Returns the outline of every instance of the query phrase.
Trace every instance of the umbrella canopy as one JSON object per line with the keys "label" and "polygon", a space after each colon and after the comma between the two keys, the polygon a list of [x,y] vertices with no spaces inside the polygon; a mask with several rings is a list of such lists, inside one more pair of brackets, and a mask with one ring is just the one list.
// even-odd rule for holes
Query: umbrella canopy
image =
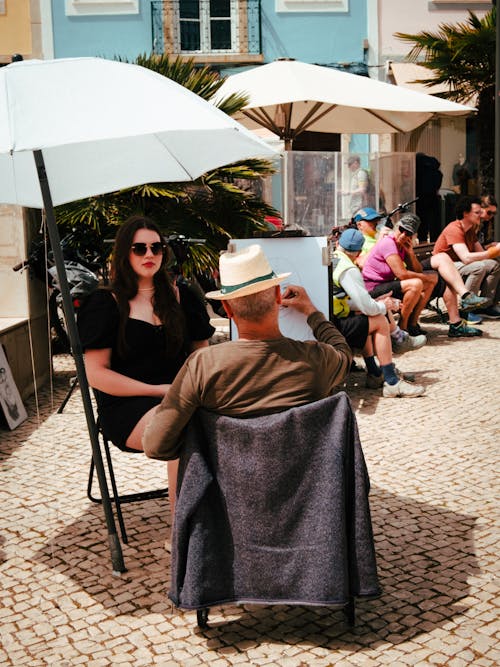
{"label": "umbrella canopy", "polygon": [[29,61],[17,62],[0,69],[0,202],[41,208],[43,203],[32,151],[42,149],[54,205],[147,182],[189,181],[213,168],[249,157],[268,157],[276,153],[227,115],[182,86],[157,73],[135,65],[96,58],[78,58],[47,61]]}
{"label": "umbrella canopy", "polygon": [[0,202],[45,209],[48,231],[62,296],[65,316],[92,447],[92,454],[98,476],[109,539],[113,569],[119,573],[125,570],[121,548],[116,531],[90,396],[53,206],[74,200],[148,182],[184,181],[194,179],[210,169],[247,158],[273,156],[276,152],[214,106],[171,80],[140,66],[94,58],[78,58],[49,61],[23,61],[0,68]]}
{"label": "umbrella canopy", "polygon": [[213,101],[217,101],[235,92],[249,94],[248,104],[234,117],[249,128],[265,127],[285,141],[286,147],[290,147],[291,140],[304,131],[347,133],[387,133],[411,131],[435,115],[464,115],[472,112],[473,108],[402,88],[365,77],[339,71],[331,68],[308,64],[288,59],[279,60],[230,76],[221,87]]}

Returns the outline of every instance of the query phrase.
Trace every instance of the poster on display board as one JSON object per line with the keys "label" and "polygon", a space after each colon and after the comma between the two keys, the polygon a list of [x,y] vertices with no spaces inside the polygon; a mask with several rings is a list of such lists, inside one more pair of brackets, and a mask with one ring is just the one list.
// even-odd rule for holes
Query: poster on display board
{"label": "poster on display board", "polygon": [[11,430],[15,429],[18,425],[27,419],[27,413],[15,383],[2,345],[0,345],[0,405],[4,414],[8,425]]}
{"label": "poster on display board", "polygon": [[[315,306],[327,317],[331,318],[331,269],[327,260],[328,256],[328,241],[326,237],[285,237],[238,239],[232,239],[227,249],[240,250],[256,243],[261,246],[272,268],[276,274],[288,272],[292,274],[281,283],[282,293],[286,290],[287,285],[295,284],[304,287]],[[308,325],[304,315],[292,309],[280,307],[279,324],[283,335],[296,340],[315,340],[312,330]],[[231,340],[238,339],[237,328],[231,319]]]}

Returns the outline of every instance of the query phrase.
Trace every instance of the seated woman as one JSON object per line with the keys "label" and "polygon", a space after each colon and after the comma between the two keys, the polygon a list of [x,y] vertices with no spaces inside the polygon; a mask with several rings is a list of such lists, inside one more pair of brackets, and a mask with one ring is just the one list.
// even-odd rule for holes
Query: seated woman
{"label": "seated woman", "polygon": [[[118,229],[112,254],[111,287],[96,290],[82,305],[78,314],[78,326],[89,384],[95,391],[100,425],[105,436],[120,449],[142,450],[142,436],[145,428],[182,365],[191,351],[207,345],[215,330],[210,324],[207,312],[199,297],[186,286],[174,286],[167,271],[168,249],[164,242],[159,227],[146,217],[132,216]],[[169,493],[172,510],[174,506],[177,461],[169,462]]]}

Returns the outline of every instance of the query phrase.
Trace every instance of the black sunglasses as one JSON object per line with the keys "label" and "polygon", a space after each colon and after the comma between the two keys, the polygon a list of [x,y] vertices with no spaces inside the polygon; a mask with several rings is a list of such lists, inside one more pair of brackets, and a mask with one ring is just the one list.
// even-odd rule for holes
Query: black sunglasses
{"label": "black sunglasses", "polygon": [[486,210],[486,213],[489,218],[490,216],[490,218],[495,216],[496,215],[496,211]]}
{"label": "black sunglasses", "polygon": [[160,242],[155,242],[151,244],[141,243],[140,242],[132,244],[131,249],[132,253],[137,256],[141,257],[145,256],[148,248],[149,247],[153,255],[156,256],[163,253],[165,249],[165,245]]}
{"label": "black sunglasses", "polygon": [[401,230],[404,235],[411,237],[414,235],[414,232],[408,231],[410,230],[402,229]]}

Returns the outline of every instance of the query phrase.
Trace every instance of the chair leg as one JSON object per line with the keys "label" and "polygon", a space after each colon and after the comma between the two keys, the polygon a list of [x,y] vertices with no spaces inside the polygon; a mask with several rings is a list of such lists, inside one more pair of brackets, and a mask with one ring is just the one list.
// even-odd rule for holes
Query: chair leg
{"label": "chair leg", "polygon": [[[105,452],[109,476],[112,489],[112,494],[109,499],[115,503],[117,517],[123,542],[128,545],[128,538],[125,527],[121,506],[124,503],[141,501],[160,498],[168,498],[168,487],[133,493],[120,495],[118,492],[109,443],[106,438],[103,437],[104,448]],[[93,459],[91,459],[87,489],[87,495],[90,501],[101,504],[101,498],[92,495],[92,490],[95,467]]]}
{"label": "chair leg", "polygon": [[355,601],[354,597],[350,597],[349,600],[343,609],[344,614],[348,624],[351,626],[355,626]]}
{"label": "chair leg", "polygon": [[208,624],[208,620],[209,610],[211,610],[207,607],[208,608],[198,609],[197,612],[197,624],[200,629],[206,629],[209,627]]}
{"label": "chair leg", "polygon": [[[116,513],[123,542],[128,545],[128,538],[121,509],[120,497],[117,490],[116,481],[109,451],[109,447],[105,442],[105,451],[109,474],[113,493],[110,497],[111,502],[115,502]],[[87,496],[93,503],[101,504],[102,500],[99,498],[92,495],[92,491],[95,468],[94,460],[91,459],[87,489]]]}
{"label": "chair leg", "polygon": [[121,500],[117,489],[116,480],[110,454],[108,439],[104,439],[104,444],[105,452],[110,478],[116,510],[117,517],[123,542],[128,545],[128,537],[126,531],[121,508]]}

